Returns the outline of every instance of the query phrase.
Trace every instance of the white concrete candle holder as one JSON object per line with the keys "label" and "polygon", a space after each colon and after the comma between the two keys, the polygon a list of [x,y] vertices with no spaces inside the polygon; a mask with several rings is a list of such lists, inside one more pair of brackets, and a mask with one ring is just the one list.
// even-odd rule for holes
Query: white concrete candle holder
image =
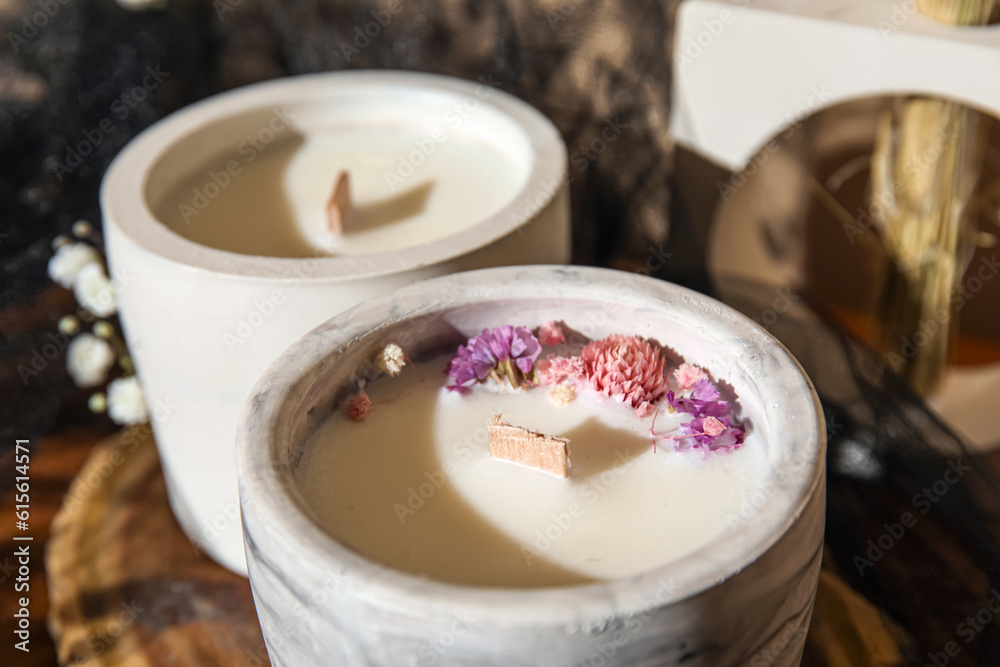
{"label": "white concrete candle holder", "polygon": [[[266,366],[296,338],[343,309],[414,281],[466,269],[520,263],[566,263],[569,258],[568,198],[565,185],[566,149],[553,125],[532,107],[494,88],[444,77],[393,72],[358,72],[311,75],[254,85],[206,100],[176,113],[147,130],[122,151],[105,176],[101,196],[109,265],[116,285],[123,328],[150,408],[172,507],[185,532],[212,557],[233,571],[246,573],[232,448],[238,414],[251,388]],[[154,213],[179,186],[202,174],[205,178],[200,194],[209,201],[249,163],[250,140],[279,142],[277,127],[289,131],[300,137],[334,128],[409,128],[428,133],[428,141],[469,142],[488,146],[510,164],[519,185],[514,197],[494,213],[438,240],[393,251],[353,256],[296,258],[253,256],[200,245],[168,229]]]}
{"label": "white concrete candle holder", "polygon": [[[247,404],[238,429],[237,460],[250,580],[272,664],[301,667],[311,665],[543,665],[547,667],[590,665],[678,665],[706,667],[765,664],[791,667],[799,663],[815,594],[822,552],[825,500],[825,436],[817,396],[797,363],[779,343],[748,319],[712,299],[668,283],[621,272],[588,268],[535,266],[474,271],[412,285],[341,314],[306,335],[268,368]],[[387,341],[403,342],[413,357],[445,351],[456,339],[505,322],[534,326],[554,318],[596,339],[615,332],[657,338],[734,388],[744,417],[765,451],[772,474],[760,488],[748,489],[744,508],[727,529],[696,551],[636,577],[576,586],[528,589],[480,588],[447,584],[396,571],[351,551],[320,529],[295,480],[305,440],[352,391],[352,380]]]}

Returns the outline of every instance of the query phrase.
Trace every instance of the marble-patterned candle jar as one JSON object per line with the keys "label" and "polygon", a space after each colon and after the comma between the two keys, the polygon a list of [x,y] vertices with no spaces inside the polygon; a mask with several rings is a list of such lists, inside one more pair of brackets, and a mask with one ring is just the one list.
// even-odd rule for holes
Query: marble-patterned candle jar
{"label": "marble-patterned candle jar", "polygon": [[[796,362],[781,345],[748,319],[712,299],[673,285],[631,274],[591,268],[538,266],[491,269],[454,275],[413,285],[345,312],[309,333],[282,355],[262,377],[246,407],[238,430],[237,459],[250,581],[273,665],[546,665],[692,665],[708,667],[767,664],[793,667],[799,663],[815,594],[822,550],[825,500],[825,436],[816,394]],[[455,349],[455,341],[505,323],[534,327],[556,319],[596,340],[616,332],[656,339],[688,361],[703,366],[738,396],[740,415],[749,432],[746,447],[759,447],[769,473],[744,490],[744,499],[722,530],[692,551],[639,574],[572,585],[521,587],[457,585],[392,569],[345,546],[323,529],[301,483],[307,445],[329,416],[353,394],[357,377],[370,374],[372,357],[388,342],[397,342],[416,360]],[[379,418],[391,418],[392,402],[377,406]],[[385,498],[386,512],[391,512],[394,498]],[[678,456],[676,452],[662,451],[655,456]]]}
{"label": "marble-patterned candle jar", "polygon": [[[425,74],[368,71],[304,76],[253,85],[206,100],[174,114],[147,130],[121,152],[105,176],[101,196],[109,264],[117,290],[123,328],[148,402],[174,513],[191,539],[230,570],[245,573],[233,450],[237,416],[256,379],[275,357],[302,334],[346,308],[415,281],[467,269],[522,263],[563,263],[569,260],[568,199],[565,186],[566,151],[555,127],[537,111],[504,92],[481,84]],[[360,226],[331,243],[322,238],[325,205],[336,174],[349,172]]]}

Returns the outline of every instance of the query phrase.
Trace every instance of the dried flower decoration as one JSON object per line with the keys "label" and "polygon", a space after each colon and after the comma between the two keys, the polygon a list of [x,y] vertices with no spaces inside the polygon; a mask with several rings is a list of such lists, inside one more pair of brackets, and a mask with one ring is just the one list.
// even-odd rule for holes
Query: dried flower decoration
{"label": "dried flower decoration", "polygon": [[365,419],[370,409],[372,404],[370,399],[364,391],[359,394],[351,398],[348,402],[346,408],[347,415],[352,419],[359,422]]}
{"label": "dried flower decoration", "polygon": [[[612,334],[601,340],[587,342],[578,356],[551,356],[538,360],[542,344],[550,345],[566,341],[560,326],[551,322],[539,328],[537,337],[524,327],[504,326],[485,330],[458,348],[456,356],[448,363],[447,372],[454,382],[447,389],[464,392],[472,385],[492,379],[502,384],[508,382],[515,388],[528,384],[549,386],[548,396],[553,405],[564,406],[573,401],[581,390],[590,390],[621,402],[634,409],[637,419],[654,418],[649,432],[653,435],[654,452],[657,440],[687,441],[687,446],[712,451],[738,447],[744,442],[745,434],[741,426],[733,422],[731,403],[724,400],[704,369],[689,363],[682,363],[670,373],[680,391],[668,391],[668,377],[665,372],[666,359],[660,346],[635,336]],[[656,434],[656,415],[665,407],[690,415],[691,419],[681,424],[674,435]]]}
{"label": "dried flower decoration", "polygon": [[652,415],[656,414],[658,412],[658,408],[652,403],[647,401],[640,404],[635,410],[635,414],[638,419],[645,419]]}
{"label": "dried flower decoration", "polygon": [[473,384],[492,379],[501,384],[506,382],[516,389],[527,383],[534,384],[534,363],[541,351],[541,344],[528,328],[506,325],[492,329],[485,329],[479,334],[469,339],[465,345],[459,346],[456,356],[450,361],[446,371],[455,383],[449,389],[462,392]]}
{"label": "dried flower decoration", "polygon": [[693,389],[700,380],[708,380],[708,375],[704,370],[694,365],[688,363],[684,363],[674,370],[672,374],[680,389],[685,391]]}
{"label": "dried flower decoration", "polygon": [[399,374],[406,365],[406,358],[400,346],[396,344],[391,343],[381,350],[376,359],[376,364],[379,369],[391,376],[395,376]]}
{"label": "dried flower decoration", "polygon": [[82,333],[71,340],[67,350],[67,369],[75,384],[80,387],[87,388],[97,386],[104,383],[111,368],[115,364],[116,356],[114,349],[104,338],[88,333]]}
{"label": "dried flower decoration", "polygon": [[722,400],[717,388],[707,379],[702,379],[697,382],[689,397],[676,397],[672,391],[667,393],[666,400],[671,407],[681,412],[692,415],[693,419],[682,424],[680,434],[663,438],[673,440],[690,439],[693,446],[711,451],[727,448],[735,448],[744,442],[745,434],[741,427],[732,423],[731,407],[729,402]]}
{"label": "dried flower decoration", "polygon": [[554,356],[537,362],[537,367],[540,383],[544,385],[555,385],[568,380],[574,383],[581,383],[586,379],[587,373],[583,360],[579,357],[562,357]]}
{"label": "dried flower decoration", "polygon": [[565,406],[574,401],[576,397],[576,391],[573,386],[562,384],[557,384],[551,387],[548,396],[553,404],[560,407]]}
{"label": "dried flower decoration", "polygon": [[551,321],[542,325],[539,329],[537,337],[540,343],[545,346],[552,346],[566,341],[565,336],[561,328],[557,323]]}
{"label": "dried flower decoration", "polygon": [[632,336],[613,334],[602,340],[594,341],[585,346],[581,354],[589,385],[597,392],[617,399],[635,408],[646,402],[653,403],[663,398],[667,385],[667,379],[664,375],[665,360],[658,349],[653,347],[649,342]]}
{"label": "dried flower decoration", "polygon": [[72,289],[81,270],[86,266],[92,264],[100,265],[101,259],[100,253],[91,245],[81,242],[72,243],[68,241],[59,245],[55,253],[48,263],[48,273],[50,278],[64,288]]}
{"label": "dried flower decoration", "polygon": [[123,378],[114,379],[108,386],[106,399],[108,416],[117,424],[124,425],[143,423],[149,420],[149,416],[143,394],[137,377],[133,375]]}
{"label": "dried flower decoration", "polygon": [[[72,226],[72,232],[78,241],[64,235],[57,236],[52,243],[54,254],[48,262],[48,274],[53,281],[65,288],[72,290],[80,307],[75,315],[66,315],[59,320],[58,329],[62,336],[69,338],[66,363],[69,374],[77,386],[88,388],[100,386],[120,372],[121,376],[112,380],[105,391],[90,395],[88,406],[93,413],[106,413],[117,424],[133,424],[149,421],[149,412],[125,342],[117,330],[115,321],[108,321],[101,318],[112,318],[117,312],[116,287],[108,277],[100,250],[100,233],[87,220],[78,220]],[[17,369],[24,380],[38,372],[23,365]],[[93,323],[93,333],[83,332],[81,322]]]}
{"label": "dried flower decoration", "polygon": [[74,295],[81,306],[98,317],[109,317],[117,312],[117,300],[115,290],[102,265],[98,263],[90,263],[80,269],[73,285]]}

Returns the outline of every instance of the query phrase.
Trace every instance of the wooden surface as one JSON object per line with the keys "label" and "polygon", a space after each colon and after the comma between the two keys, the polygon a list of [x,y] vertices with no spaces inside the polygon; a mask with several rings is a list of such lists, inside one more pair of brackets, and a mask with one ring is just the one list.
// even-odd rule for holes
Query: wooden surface
{"label": "wooden surface", "polygon": [[[0,514],[4,519],[0,524],[0,600],[0,634],[4,639],[0,644],[0,665],[29,666],[56,664],[55,648],[45,626],[48,609],[47,585],[43,559],[51,522],[61,504],[63,494],[88,457],[94,445],[108,435],[110,428],[74,427],[33,444],[30,468],[30,529],[26,532],[16,531],[14,519],[15,494],[13,489],[6,489],[0,505]],[[28,596],[30,620],[30,653],[20,652],[8,638],[13,638],[16,598]],[[27,591],[15,592],[14,588],[19,566],[15,552],[20,544],[12,539],[17,534],[32,537]],[[13,447],[0,458],[0,467],[13,483]]]}
{"label": "wooden surface", "polygon": [[[71,486],[62,509],[53,521],[47,557],[50,596],[49,623],[61,664],[98,666],[237,665],[256,667],[268,664],[247,581],[229,572],[196,551],[171,515],[156,450],[145,428],[125,431],[99,444]],[[805,667],[886,667],[901,664],[898,651],[878,612],[829,571],[823,571],[814,619],[806,640]],[[780,645],[799,643],[803,637],[791,634]]]}
{"label": "wooden surface", "polygon": [[122,666],[157,665],[265,665],[267,660],[247,580],[226,570],[198,552],[181,531],[169,509],[158,457],[147,427],[137,427],[107,439],[97,447],[69,489],[64,505],[53,522],[46,561],[49,580],[49,625],[61,664]]}

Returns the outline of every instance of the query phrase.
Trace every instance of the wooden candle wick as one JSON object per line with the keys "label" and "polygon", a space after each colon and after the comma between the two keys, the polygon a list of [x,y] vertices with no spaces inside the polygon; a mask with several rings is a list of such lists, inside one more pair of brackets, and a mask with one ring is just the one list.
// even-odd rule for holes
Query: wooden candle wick
{"label": "wooden candle wick", "polygon": [[341,236],[349,226],[353,210],[351,200],[349,173],[342,169],[338,175],[326,207],[328,234]]}
{"label": "wooden candle wick", "polygon": [[550,473],[563,478],[568,477],[568,470],[570,466],[568,448],[569,442],[567,438],[550,436],[512,425],[502,419],[502,415],[493,415],[489,422],[490,454],[492,458],[509,461]]}

